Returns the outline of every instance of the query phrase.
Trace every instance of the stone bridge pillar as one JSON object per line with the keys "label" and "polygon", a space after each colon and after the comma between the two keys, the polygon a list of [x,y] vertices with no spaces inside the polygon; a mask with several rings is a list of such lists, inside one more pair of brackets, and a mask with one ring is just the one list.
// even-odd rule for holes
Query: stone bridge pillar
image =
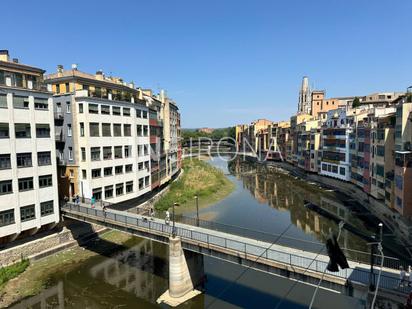
{"label": "stone bridge pillar", "polygon": [[175,307],[183,303],[201,293],[201,292],[195,289],[196,285],[202,281],[204,277],[203,262],[203,255],[190,252],[184,252],[182,246],[181,241],[179,237],[169,237],[169,289],[162,295],[161,295],[157,301],[159,303],[163,302],[173,307]]}

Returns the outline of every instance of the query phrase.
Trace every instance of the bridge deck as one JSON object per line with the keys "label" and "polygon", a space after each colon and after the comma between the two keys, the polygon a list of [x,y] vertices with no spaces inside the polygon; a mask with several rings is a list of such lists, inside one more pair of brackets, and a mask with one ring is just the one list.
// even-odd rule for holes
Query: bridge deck
{"label": "bridge deck", "polygon": [[[176,223],[176,234],[181,237],[183,243],[187,243],[186,249],[208,254],[200,249],[213,250],[225,254],[238,257],[247,260],[301,274],[315,278],[320,278],[326,267],[329,260],[328,256],[322,252],[318,254],[271,243],[218,231],[180,223]],[[100,208],[93,208],[77,205],[67,204],[60,209],[65,217],[100,223],[109,227],[122,230],[134,230],[142,232],[144,237],[167,243],[168,238],[172,233],[172,223],[166,224],[164,220],[113,210],[104,211]],[[334,273],[326,271],[324,280],[343,285],[350,279],[350,282],[367,286],[369,282],[370,265],[349,261],[350,268]],[[398,288],[399,282],[397,270],[384,268],[382,272],[380,288],[406,293],[411,290],[407,287]],[[149,235],[158,236],[153,238]]]}

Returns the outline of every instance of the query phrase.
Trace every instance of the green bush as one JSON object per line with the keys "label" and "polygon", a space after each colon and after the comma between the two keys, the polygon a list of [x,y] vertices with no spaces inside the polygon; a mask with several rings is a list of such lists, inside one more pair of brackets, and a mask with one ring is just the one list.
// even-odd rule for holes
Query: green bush
{"label": "green bush", "polygon": [[0,287],[2,287],[5,283],[23,273],[29,265],[30,264],[28,259],[22,259],[21,261],[15,264],[8,266],[0,268]]}

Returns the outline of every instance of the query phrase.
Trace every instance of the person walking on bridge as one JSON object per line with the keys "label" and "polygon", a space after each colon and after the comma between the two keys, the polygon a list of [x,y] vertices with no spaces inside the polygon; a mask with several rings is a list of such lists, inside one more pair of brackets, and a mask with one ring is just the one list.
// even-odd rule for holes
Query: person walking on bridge
{"label": "person walking on bridge", "polygon": [[166,210],[165,224],[169,225],[170,221],[170,214],[168,210]]}

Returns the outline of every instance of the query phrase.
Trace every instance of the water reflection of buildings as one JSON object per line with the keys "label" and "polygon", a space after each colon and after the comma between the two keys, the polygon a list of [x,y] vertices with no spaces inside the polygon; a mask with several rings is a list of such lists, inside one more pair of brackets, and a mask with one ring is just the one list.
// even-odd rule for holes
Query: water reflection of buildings
{"label": "water reflection of buildings", "polygon": [[64,295],[63,282],[61,281],[54,286],[44,290],[39,294],[35,296],[28,298],[24,299],[17,304],[8,308],[13,309],[38,308],[55,308],[64,309]]}
{"label": "water reflection of buildings", "polygon": [[[330,229],[336,230],[336,225],[335,223],[304,207],[304,200],[308,200],[326,209],[330,212],[355,225],[364,228],[362,221],[352,215],[349,209],[334,196],[326,193],[302,181],[283,173],[272,170],[264,165],[247,163],[237,160],[231,164],[230,169],[235,176],[243,182],[243,187],[249,191],[260,204],[267,204],[271,207],[281,211],[286,211],[290,213],[290,219],[292,223],[307,234],[313,234],[319,241],[324,242],[329,234]],[[363,241],[344,229],[340,238],[343,245],[346,248],[358,249],[364,251]]]}
{"label": "water reflection of buildings", "polygon": [[137,245],[128,250],[122,252],[114,257],[106,259],[102,262],[90,268],[90,275],[95,278],[103,280],[106,283],[133,294],[140,298],[150,301],[154,301],[168,288],[164,285],[167,283],[161,284],[166,280],[156,280],[155,274],[161,272],[162,274],[167,272],[162,270],[166,263],[156,258],[154,252],[154,245],[152,241],[144,240]]}

